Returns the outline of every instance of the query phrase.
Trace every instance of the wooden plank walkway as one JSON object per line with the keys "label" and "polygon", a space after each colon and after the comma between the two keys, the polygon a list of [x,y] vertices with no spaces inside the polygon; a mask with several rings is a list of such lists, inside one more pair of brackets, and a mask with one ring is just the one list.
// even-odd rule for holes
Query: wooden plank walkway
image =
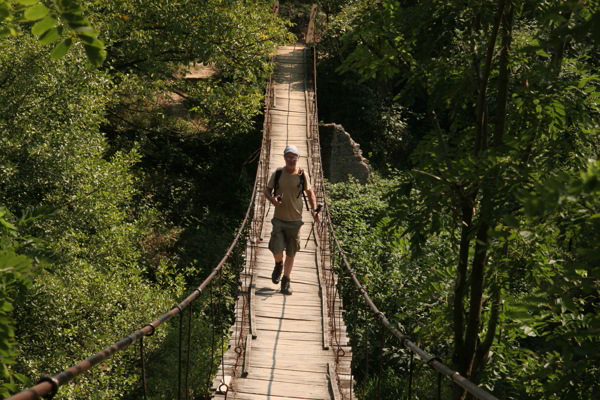
{"label": "wooden plank walkway", "polygon": [[[338,343],[332,339],[331,324],[323,326],[316,253],[318,249],[313,236],[309,237],[313,220],[309,211],[304,210],[303,215],[304,224],[300,230],[302,250],[296,255],[291,280],[293,295],[285,296],[279,292],[279,286],[271,283],[271,274],[274,264],[273,256],[268,249],[274,207],[266,205],[261,241],[258,245],[254,287],[255,339],[248,332],[248,340],[243,337],[249,330],[248,321],[249,310],[243,311],[238,300],[237,323],[232,328],[232,337],[224,363],[229,389],[226,399],[253,400],[308,400],[341,399],[334,372],[332,389],[328,375],[328,362],[335,366],[338,349],[335,344],[324,350],[323,328],[329,343]],[[305,84],[304,45],[297,44],[292,46],[282,46],[277,49],[274,88],[274,105],[271,110],[271,150],[269,164],[269,176],[276,168],[284,165],[283,150],[286,145],[295,144],[301,153],[298,166],[308,171],[307,117]],[[349,386],[351,350],[347,345],[345,326],[340,326],[337,338],[343,337],[341,345],[345,353],[336,370],[342,378],[342,393],[349,399]],[[241,293],[247,295],[252,275],[247,261],[246,269],[242,277]],[[236,352],[241,342],[248,343],[250,352],[239,357]],[[216,391],[222,379],[220,372],[212,385]],[[337,298],[335,309],[338,321],[341,311],[340,302]],[[224,399],[224,395],[217,392],[213,398]],[[235,342],[243,329],[242,340]],[[243,377],[243,368],[247,366],[247,375]],[[323,265],[321,269],[329,270],[329,265]]]}

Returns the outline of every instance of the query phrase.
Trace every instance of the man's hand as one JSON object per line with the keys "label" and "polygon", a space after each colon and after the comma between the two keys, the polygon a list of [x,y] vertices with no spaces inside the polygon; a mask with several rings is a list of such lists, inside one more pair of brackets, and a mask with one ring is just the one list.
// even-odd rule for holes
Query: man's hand
{"label": "man's hand", "polygon": [[315,222],[319,223],[320,222],[320,218],[319,213],[313,213],[313,217],[315,221]]}
{"label": "man's hand", "polygon": [[278,196],[273,196],[271,199],[271,204],[275,205],[273,206],[278,206],[282,204],[282,199],[281,195],[276,195]]}
{"label": "man's hand", "polygon": [[320,218],[319,214],[320,210],[321,212],[322,204],[318,204],[316,208],[315,210],[314,208],[313,216],[314,220],[318,223],[320,222]]}

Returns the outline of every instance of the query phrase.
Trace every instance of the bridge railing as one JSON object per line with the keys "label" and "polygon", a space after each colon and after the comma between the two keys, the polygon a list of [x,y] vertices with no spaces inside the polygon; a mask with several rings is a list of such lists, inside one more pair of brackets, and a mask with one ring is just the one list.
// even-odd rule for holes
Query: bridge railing
{"label": "bridge railing", "polygon": [[[481,388],[441,362],[439,358],[428,353],[419,347],[408,337],[395,328],[373,302],[364,286],[358,279],[342,247],[335,234],[331,218],[331,211],[327,203],[324,184],[324,177],[321,159],[318,120],[317,87],[317,51],[314,38],[309,51],[310,66],[307,70],[307,77],[311,85],[307,85],[309,114],[307,118],[309,149],[309,167],[317,197],[319,203],[324,205],[321,221],[316,225],[321,264],[329,267],[323,269],[327,286],[328,311],[332,333],[337,349],[336,355],[344,355],[344,345],[339,320],[341,316],[336,304],[339,287],[334,269],[336,265],[334,255],[339,254],[338,261],[338,273],[348,273],[358,291],[362,296],[368,308],[380,324],[396,338],[407,349],[411,352],[411,372],[409,378],[409,399],[412,382],[412,355],[416,354],[421,359],[432,369],[438,372],[437,389],[438,400],[441,398],[441,377],[445,376],[455,384],[463,388],[476,398],[484,400],[498,400],[495,396]],[[316,5],[313,9],[311,17],[311,23],[316,15]],[[351,386],[348,391],[350,399],[354,393]],[[338,385],[344,381],[341,376],[337,376]],[[342,397],[345,397],[343,388],[339,387]],[[348,383],[352,386],[353,380],[351,375]],[[312,37],[316,35],[313,30]]]}

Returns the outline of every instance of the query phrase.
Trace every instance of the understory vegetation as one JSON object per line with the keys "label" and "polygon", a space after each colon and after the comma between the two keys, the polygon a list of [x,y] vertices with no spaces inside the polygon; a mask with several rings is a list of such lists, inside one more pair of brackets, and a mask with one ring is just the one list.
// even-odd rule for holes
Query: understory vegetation
{"label": "understory vegetation", "polygon": [[[394,325],[427,351],[501,399],[595,399],[600,397],[600,246],[600,132],[599,73],[600,5],[596,2],[556,1],[354,1],[329,2],[331,14],[321,15],[318,74],[320,120],[342,124],[362,146],[376,172],[367,186],[353,181],[328,186],[334,225],[351,264],[373,299]],[[348,276],[342,280],[349,331],[353,345],[357,394],[364,399],[408,399],[410,353],[389,334],[384,335],[373,315],[368,312]],[[437,374],[415,357],[411,398],[437,399]],[[443,379],[442,398],[464,399],[469,396]]]}

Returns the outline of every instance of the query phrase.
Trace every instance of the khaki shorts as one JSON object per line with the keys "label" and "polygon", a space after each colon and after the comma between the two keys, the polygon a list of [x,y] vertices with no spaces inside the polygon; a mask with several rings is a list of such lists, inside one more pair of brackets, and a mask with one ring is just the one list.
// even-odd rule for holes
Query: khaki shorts
{"label": "khaki shorts", "polygon": [[299,231],[304,222],[300,221],[283,221],[276,218],[271,219],[273,230],[272,228],[271,237],[269,243],[269,250],[274,254],[282,254],[285,248],[286,256],[293,257],[300,249],[300,242]]}

